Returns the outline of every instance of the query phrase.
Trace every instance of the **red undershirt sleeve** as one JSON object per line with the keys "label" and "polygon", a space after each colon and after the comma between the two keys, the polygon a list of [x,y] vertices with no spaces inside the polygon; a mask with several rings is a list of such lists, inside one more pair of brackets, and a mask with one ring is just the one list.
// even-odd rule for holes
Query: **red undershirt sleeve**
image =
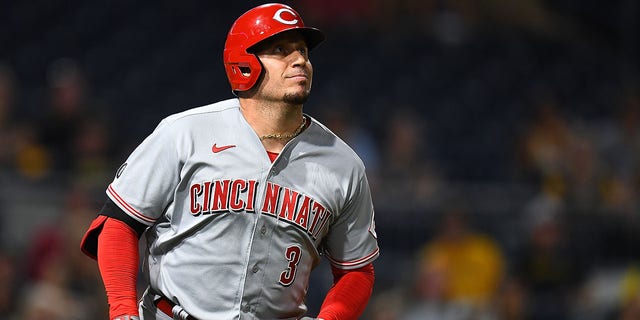
{"label": "red undershirt sleeve", "polygon": [[344,320],[357,319],[361,315],[365,308],[371,295],[375,278],[373,264],[369,264],[361,268],[353,270],[342,270],[332,266],[332,271],[334,278],[334,283],[325,298],[320,311],[318,317],[325,320]]}
{"label": "red undershirt sleeve", "polygon": [[109,305],[109,314],[111,319],[121,315],[138,315],[136,283],[137,283],[137,276],[139,256],[138,247],[138,238],[136,232],[129,226],[125,223],[116,219],[108,218],[105,222],[102,230],[98,238],[98,251],[97,259],[100,272],[106,291],[107,298]]}

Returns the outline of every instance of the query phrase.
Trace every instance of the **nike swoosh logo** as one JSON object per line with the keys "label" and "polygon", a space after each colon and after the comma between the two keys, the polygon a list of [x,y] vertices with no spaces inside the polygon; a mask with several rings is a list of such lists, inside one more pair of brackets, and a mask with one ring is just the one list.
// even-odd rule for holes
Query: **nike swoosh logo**
{"label": "nike swoosh logo", "polygon": [[217,144],[214,143],[212,147],[212,152],[214,153],[218,153],[225,150],[236,147],[236,145],[227,145],[218,147]]}

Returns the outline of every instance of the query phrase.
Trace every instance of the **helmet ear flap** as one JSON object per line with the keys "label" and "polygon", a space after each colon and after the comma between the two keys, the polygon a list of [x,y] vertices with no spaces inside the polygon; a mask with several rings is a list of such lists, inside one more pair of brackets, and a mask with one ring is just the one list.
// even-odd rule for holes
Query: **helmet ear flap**
{"label": "helmet ear flap", "polygon": [[259,60],[255,55],[236,51],[231,52],[225,52],[228,57],[225,67],[229,81],[232,85],[232,91],[244,91],[248,90],[256,84],[263,70],[262,65]]}

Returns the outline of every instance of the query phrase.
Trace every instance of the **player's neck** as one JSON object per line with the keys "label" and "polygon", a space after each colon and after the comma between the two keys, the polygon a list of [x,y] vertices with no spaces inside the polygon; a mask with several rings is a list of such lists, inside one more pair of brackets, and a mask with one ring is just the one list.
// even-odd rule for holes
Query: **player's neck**
{"label": "player's neck", "polygon": [[301,132],[305,124],[302,111],[302,105],[291,105],[282,103],[278,104],[268,104],[250,99],[241,99],[240,108],[243,115],[249,124],[260,138],[267,151],[279,153],[289,140]]}

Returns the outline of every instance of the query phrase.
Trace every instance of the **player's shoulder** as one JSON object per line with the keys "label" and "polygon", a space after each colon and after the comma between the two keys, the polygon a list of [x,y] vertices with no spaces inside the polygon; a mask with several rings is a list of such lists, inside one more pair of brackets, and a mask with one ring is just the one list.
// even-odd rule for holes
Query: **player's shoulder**
{"label": "player's shoulder", "polygon": [[[204,126],[215,126],[216,121],[222,121],[224,112],[239,112],[239,100],[234,98],[235,99],[229,99],[206,105],[192,108],[167,116],[161,120],[154,131],[161,132],[169,132],[173,134],[181,132],[188,132]],[[226,117],[227,119],[234,117]]]}
{"label": "player's shoulder", "polygon": [[323,148],[326,155],[337,163],[339,163],[341,167],[352,167],[360,169],[364,172],[364,163],[357,153],[343,140],[336,134],[326,126],[319,121],[311,117],[310,116],[314,128],[311,134],[314,140],[314,144],[318,147]]}
{"label": "player's shoulder", "polygon": [[237,98],[233,98],[225,100],[198,107],[194,107],[181,112],[175,113],[166,117],[161,121],[166,122],[186,121],[197,118],[197,117],[208,114],[213,115],[229,110],[237,110],[239,107],[239,102]]}

